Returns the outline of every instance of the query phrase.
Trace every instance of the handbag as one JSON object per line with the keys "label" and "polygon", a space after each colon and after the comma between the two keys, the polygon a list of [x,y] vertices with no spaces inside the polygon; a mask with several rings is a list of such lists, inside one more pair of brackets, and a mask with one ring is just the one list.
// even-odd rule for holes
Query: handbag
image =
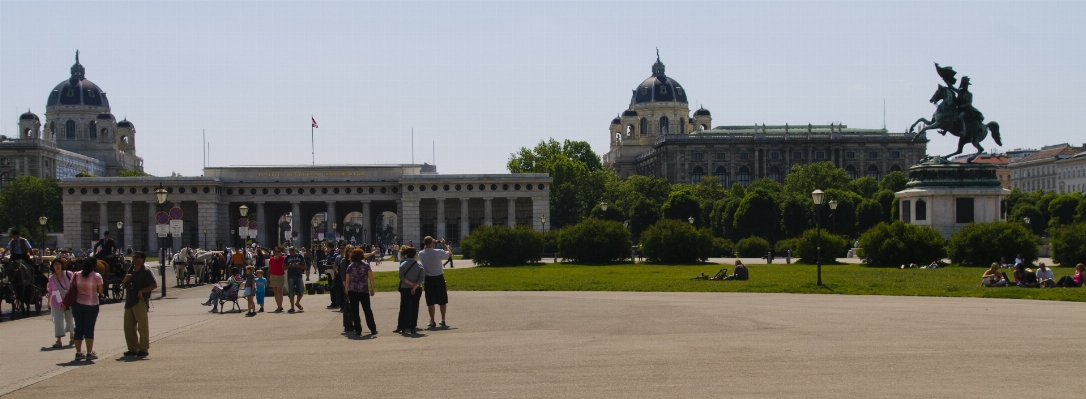
{"label": "handbag", "polygon": [[77,303],[78,295],[78,286],[75,281],[75,277],[78,277],[73,275],[73,279],[69,281],[69,288],[65,295],[63,299],[63,304],[67,309]]}

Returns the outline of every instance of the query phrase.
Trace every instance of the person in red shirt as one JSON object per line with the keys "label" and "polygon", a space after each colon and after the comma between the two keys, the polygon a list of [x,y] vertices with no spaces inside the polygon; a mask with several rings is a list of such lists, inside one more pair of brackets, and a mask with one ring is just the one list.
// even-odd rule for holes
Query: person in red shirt
{"label": "person in red shirt", "polygon": [[274,249],[274,254],[269,260],[269,279],[268,286],[272,288],[277,306],[277,308],[274,312],[278,313],[283,311],[283,288],[286,283],[286,277],[284,267],[285,258],[281,247],[277,246]]}

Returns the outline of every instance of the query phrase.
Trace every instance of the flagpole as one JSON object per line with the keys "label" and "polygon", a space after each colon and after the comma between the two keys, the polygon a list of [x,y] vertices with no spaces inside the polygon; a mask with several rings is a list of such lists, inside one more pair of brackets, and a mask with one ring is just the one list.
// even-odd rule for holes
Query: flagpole
{"label": "flagpole", "polygon": [[[314,129],[312,122],[311,125],[311,149],[312,165],[315,166],[315,160]],[[311,121],[313,119],[312,115],[311,117]]]}

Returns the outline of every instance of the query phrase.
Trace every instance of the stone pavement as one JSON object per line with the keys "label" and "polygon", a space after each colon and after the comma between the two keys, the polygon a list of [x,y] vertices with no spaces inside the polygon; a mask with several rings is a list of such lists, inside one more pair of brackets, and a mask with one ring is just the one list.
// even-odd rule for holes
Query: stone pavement
{"label": "stone pavement", "polygon": [[719,293],[547,292],[451,292],[448,329],[428,329],[411,338],[393,334],[399,297],[393,293],[378,293],[373,300],[380,335],[357,337],[342,334],[340,314],[326,309],[327,296],[306,297],[304,314],[261,314],[251,319],[240,314],[211,315],[198,303],[206,298],[207,287],[172,292],[169,300],[155,301],[151,319],[153,340],[147,360],[123,361],[116,356],[124,350],[119,305],[107,305],[99,321],[98,362],[72,364],[72,349],[54,352],[38,350],[52,341],[47,317],[0,323],[0,391],[11,397],[97,397],[164,396],[184,398],[247,395],[263,397],[438,397],[442,398],[571,397],[583,398],[734,397],[944,397],[967,398],[1020,397],[1080,397],[1084,391],[1086,303],[960,298]]}

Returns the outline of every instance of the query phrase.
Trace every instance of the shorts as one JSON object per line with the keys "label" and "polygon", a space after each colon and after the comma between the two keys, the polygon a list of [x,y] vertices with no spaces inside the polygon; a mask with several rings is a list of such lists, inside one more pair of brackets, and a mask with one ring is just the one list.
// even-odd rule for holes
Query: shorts
{"label": "shorts", "polygon": [[251,287],[246,287],[243,292],[243,297],[249,297],[253,295],[253,291]]}
{"label": "shorts", "polygon": [[427,306],[438,305],[444,305],[448,303],[448,297],[446,283],[443,275],[439,275],[435,276],[426,276],[424,282],[425,282],[424,291]]}
{"label": "shorts", "polygon": [[264,303],[265,295],[265,290],[257,290],[256,293],[256,302],[261,305],[265,304]]}
{"label": "shorts", "polygon": [[304,292],[304,284],[302,276],[290,276],[287,280],[287,296],[302,296]]}
{"label": "shorts", "polygon": [[286,275],[271,275],[268,282],[268,286],[272,288],[283,288],[286,284]]}

